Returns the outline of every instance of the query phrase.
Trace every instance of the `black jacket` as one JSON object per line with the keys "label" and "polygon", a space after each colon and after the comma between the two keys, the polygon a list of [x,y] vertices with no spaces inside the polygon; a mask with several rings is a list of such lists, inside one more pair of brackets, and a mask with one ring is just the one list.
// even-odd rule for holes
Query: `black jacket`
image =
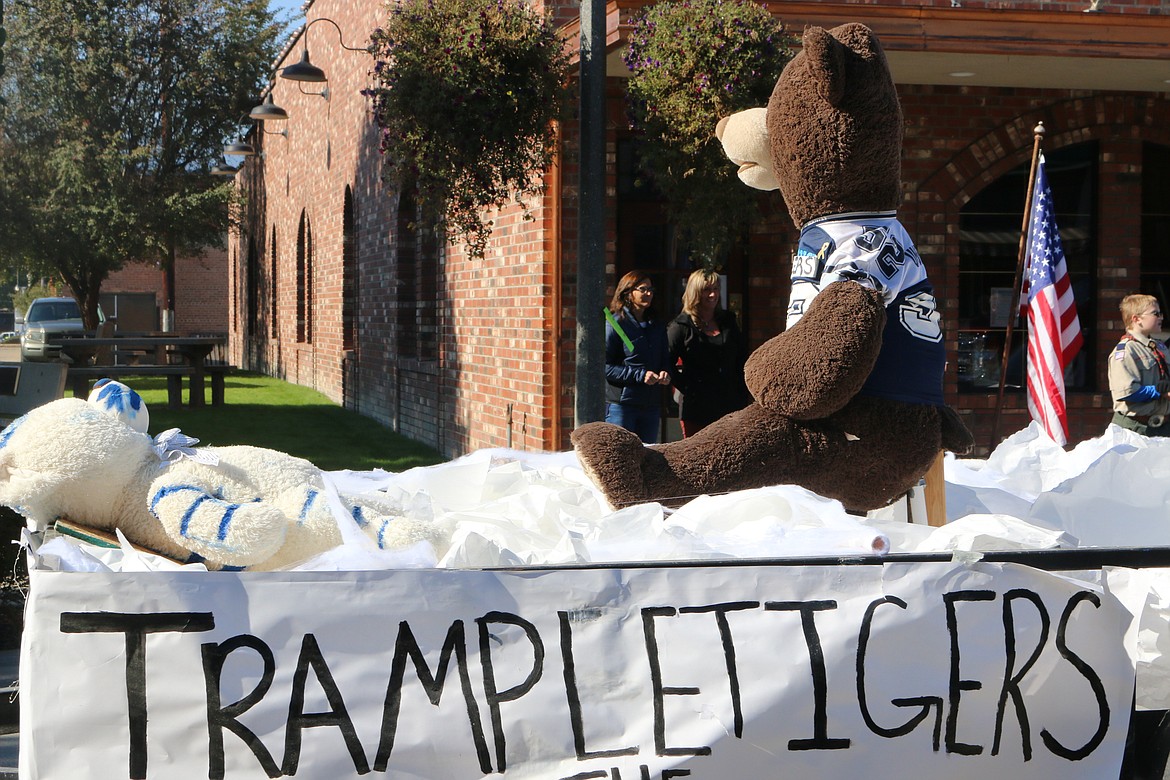
{"label": "black jacket", "polygon": [[693,322],[689,314],[682,312],[668,325],[667,334],[672,367],[673,383],[683,396],[680,406],[680,419],[698,425],[706,425],[731,412],[744,408],[752,401],[744,382],[744,365],[748,356],[747,344],[732,312],[720,309],[715,314],[720,333],[717,337],[707,337]]}

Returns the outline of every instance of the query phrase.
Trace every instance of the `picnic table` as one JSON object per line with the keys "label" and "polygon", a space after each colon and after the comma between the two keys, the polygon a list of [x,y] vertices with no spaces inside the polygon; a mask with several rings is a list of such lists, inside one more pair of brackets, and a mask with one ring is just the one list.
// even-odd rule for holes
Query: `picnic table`
{"label": "picnic table", "polygon": [[[187,336],[161,334],[138,336],[72,337],[59,339],[63,353],[73,361],[68,371],[68,380],[76,397],[87,396],[89,382],[103,377],[116,378],[129,375],[166,376],[168,380],[169,406],[181,406],[181,385],[183,376],[189,379],[189,406],[203,407],[206,376],[212,376],[212,405],[221,405],[223,401],[223,376],[227,366],[209,366],[207,360],[213,350],[226,344],[226,336]],[[149,363],[114,364],[106,355],[133,353],[154,359]],[[166,358],[173,355],[180,359],[177,363],[166,362]]]}

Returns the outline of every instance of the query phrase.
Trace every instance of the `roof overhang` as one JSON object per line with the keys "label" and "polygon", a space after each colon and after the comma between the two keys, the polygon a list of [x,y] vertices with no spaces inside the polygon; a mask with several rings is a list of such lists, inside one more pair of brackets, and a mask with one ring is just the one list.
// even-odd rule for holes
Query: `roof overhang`
{"label": "roof overhang", "polygon": [[[1107,7],[1092,12],[1088,1],[1083,12],[1032,10],[962,9],[960,0],[952,0],[954,8],[842,3],[792,2],[773,0],[766,5],[797,37],[807,24],[831,27],[847,22],[861,22],[874,29],[883,43],[896,83],[1120,91],[1170,92],[1170,15],[1110,12]],[[628,19],[652,0],[611,0],[606,7],[607,73],[613,76],[628,75],[620,56],[629,30]],[[576,21],[563,31],[571,40],[580,33]]]}

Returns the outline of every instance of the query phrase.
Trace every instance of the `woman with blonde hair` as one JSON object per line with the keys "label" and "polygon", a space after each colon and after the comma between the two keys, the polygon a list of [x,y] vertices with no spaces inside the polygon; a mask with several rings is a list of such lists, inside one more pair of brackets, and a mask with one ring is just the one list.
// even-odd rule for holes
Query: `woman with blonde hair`
{"label": "woman with blonde hair", "polygon": [[606,314],[606,421],[637,434],[643,443],[656,443],[659,437],[663,405],[663,388],[671,383],[665,327],[654,315],[653,299],[656,290],[649,276],[641,270],[632,270],[620,279]]}
{"label": "woman with blonde hair", "polygon": [[680,424],[684,438],[688,437],[727,414],[746,407],[752,400],[744,381],[744,365],[748,356],[746,341],[739,328],[734,314],[720,306],[720,276],[712,269],[702,268],[690,273],[682,299],[682,311],[668,326],[667,335],[675,388],[680,392]]}

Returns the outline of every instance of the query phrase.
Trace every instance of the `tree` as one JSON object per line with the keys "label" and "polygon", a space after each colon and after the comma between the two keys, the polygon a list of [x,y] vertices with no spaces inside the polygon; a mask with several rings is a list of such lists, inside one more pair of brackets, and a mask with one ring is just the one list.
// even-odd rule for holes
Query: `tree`
{"label": "tree", "polygon": [[425,215],[442,218],[449,239],[466,241],[470,256],[483,258],[493,225],[484,212],[518,201],[528,215],[524,197],[543,192],[542,174],[551,163],[555,136],[553,122],[560,118],[569,63],[562,41],[550,17],[522,0],[405,0],[390,4],[386,24],[372,33],[370,50],[376,60],[372,73],[374,85],[364,93],[371,98],[374,117],[381,130],[385,178],[401,192],[413,190]]}
{"label": "tree", "polygon": [[766,105],[780,72],[791,57],[793,40],[780,21],[772,17],[765,6],[751,0],[684,0],[650,4],[630,20],[632,28],[624,60],[632,73],[627,86],[631,124],[638,133],[641,162],[667,201],[669,214],[697,259],[709,267],[717,267],[723,254],[736,242],[757,215],[755,192],[741,183],[714,136],[715,123],[722,117],[743,109]]}
{"label": "tree", "polygon": [[172,262],[176,252],[223,244],[233,188],[210,177],[209,167],[220,158],[224,139],[235,134],[240,119],[256,101],[275,56],[280,28],[262,0],[7,0],[6,71],[0,79],[0,96],[9,104],[0,110],[0,235],[4,260],[50,270],[75,292],[89,327],[96,327],[100,287],[110,273],[130,261]]}

